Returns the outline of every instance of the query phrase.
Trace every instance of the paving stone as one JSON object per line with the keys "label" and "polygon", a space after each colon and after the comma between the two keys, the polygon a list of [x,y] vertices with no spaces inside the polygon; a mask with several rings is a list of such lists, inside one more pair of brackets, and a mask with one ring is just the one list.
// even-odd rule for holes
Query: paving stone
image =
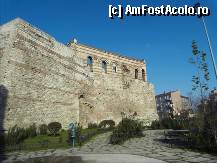
{"label": "paving stone", "polygon": [[186,163],[186,161],[174,160],[167,160],[167,162],[172,163]]}
{"label": "paving stone", "polygon": [[162,156],[167,157],[174,157],[172,156],[177,157],[174,153],[167,153],[163,152],[165,153],[160,153]]}
{"label": "paving stone", "polygon": [[194,158],[186,160],[186,161],[193,162],[201,162],[210,161],[210,159],[201,157],[197,157],[195,158]]}
{"label": "paving stone", "polygon": [[108,138],[111,133],[108,133],[100,135],[83,146],[79,148],[73,148],[64,150],[60,149],[56,150],[49,150],[36,152],[22,153],[18,152],[12,153],[8,155],[8,160],[12,160],[12,158],[16,160],[24,160],[29,157],[33,157],[48,156],[53,154],[57,155],[72,156],[70,155],[81,153],[79,154],[90,153],[99,154],[106,153],[104,154],[111,153],[116,153],[131,154],[143,156],[163,160],[169,162],[180,162],[178,163],[187,162],[200,162],[217,163],[217,157],[210,154],[203,154],[196,152],[189,151],[185,149],[174,148],[170,148],[159,142],[156,143],[154,140],[158,137],[161,132],[154,130],[156,131],[147,131],[146,137],[132,139],[128,141],[122,145],[114,145],[108,144]]}
{"label": "paving stone", "polygon": [[210,161],[205,161],[208,163],[217,163],[217,160],[208,160]]}
{"label": "paving stone", "polygon": [[178,156],[161,156],[161,158],[160,156],[161,160],[167,160],[165,161],[170,160],[179,160],[181,158]]}

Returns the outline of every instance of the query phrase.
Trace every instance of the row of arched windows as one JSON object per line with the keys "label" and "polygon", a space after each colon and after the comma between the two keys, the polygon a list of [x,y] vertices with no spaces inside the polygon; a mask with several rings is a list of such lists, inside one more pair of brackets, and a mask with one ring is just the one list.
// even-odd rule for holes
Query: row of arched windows
{"label": "row of arched windows", "polygon": [[[93,72],[93,66],[92,68],[93,64],[93,60],[91,56],[88,56],[87,59],[87,64],[90,68],[90,71]],[[101,66],[105,73],[107,73],[107,63],[104,59],[103,61],[102,59]],[[114,72],[117,72],[117,66],[115,65],[114,64],[112,68]]]}
{"label": "row of arched windows", "polygon": [[[89,67],[91,72],[93,72],[93,58],[90,56],[88,56],[87,59],[87,64]],[[107,62],[104,60],[101,61],[101,66],[105,73],[107,73]],[[135,69],[135,79],[138,79],[139,77],[139,73],[138,69]],[[117,72],[117,67],[114,63],[112,67],[113,72],[117,73],[115,72]],[[145,71],[146,70],[142,69],[142,78],[145,82]]]}

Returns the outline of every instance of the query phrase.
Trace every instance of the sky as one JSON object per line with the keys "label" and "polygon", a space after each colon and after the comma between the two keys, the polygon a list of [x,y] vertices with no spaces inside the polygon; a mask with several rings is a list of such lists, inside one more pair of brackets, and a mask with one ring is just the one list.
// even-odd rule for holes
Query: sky
{"label": "sky", "polygon": [[[187,5],[193,6],[197,0],[184,0],[180,1],[166,0],[121,0],[117,1],[111,0],[25,0],[0,0],[0,23],[3,24],[17,17],[21,18],[52,36],[58,41],[66,44],[75,37],[79,43],[81,43],[105,50],[140,59],[144,59],[147,65],[148,81],[154,84],[156,94],[166,91],[180,90],[183,95],[188,95],[192,88],[191,78],[195,73],[195,68],[187,62],[192,55],[192,50],[191,46],[192,40],[196,40],[198,44],[199,50],[204,50],[207,54],[208,65],[210,73],[210,78],[209,85],[210,89],[217,87],[217,83],[213,69],[208,45],[201,20],[193,16],[144,16],[134,17],[130,16],[123,19],[115,18],[111,20],[108,16],[109,5],[115,6],[120,5],[124,6],[129,5],[137,7],[143,5],[153,6],[170,5],[176,7]],[[201,0],[201,5],[209,8],[211,12],[210,16],[205,17],[214,53],[215,60],[217,57],[217,0]]]}

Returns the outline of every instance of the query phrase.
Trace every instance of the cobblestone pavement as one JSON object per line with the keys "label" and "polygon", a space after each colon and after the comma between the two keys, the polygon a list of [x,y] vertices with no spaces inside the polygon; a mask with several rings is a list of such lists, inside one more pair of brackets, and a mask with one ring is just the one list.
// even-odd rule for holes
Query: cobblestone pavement
{"label": "cobblestone pavement", "polygon": [[114,145],[108,144],[109,133],[104,134],[97,137],[96,138],[85,145],[81,147],[79,151],[86,152],[91,153],[89,152],[96,153],[123,153],[139,155],[147,157],[154,158],[161,160],[163,160],[169,162],[198,162],[217,163],[217,156],[215,156],[208,154],[204,154],[187,150],[175,148],[170,148],[169,145],[161,143],[161,142],[154,140],[157,139],[162,138],[163,134],[163,131],[155,130],[147,130],[149,131],[145,131],[145,137],[132,139],[126,142],[122,145]]}
{"label": "cobblestone pavement", "polygon": [[18,160],[24,160],[29,158],[47,156],[51,155],[60,156],[72,156],[72,155],[89,153],[96,154],[128,154],[144,156],[149,158],[153,158],[164,161],[173,163],[174,162],[182,163],[185,162],[190,162],[213,163],[217,163],[217,156],[212,155],[210,154],[195,152],[183,149],[176,148],[172,148],[167,145],[155,140],[160,138],[164,135],[162,130],[149,130],[145,132],[145,137],[131,139],[127,141],[122,145],[114,145],[108,144],[109,138],[110,133],[102,134],[96,137],[92,140],[84,145],[80,148],[76,148],[64,150],[51,150],[35,152],[25,153],[14,153],[10,154],[7,161]]}

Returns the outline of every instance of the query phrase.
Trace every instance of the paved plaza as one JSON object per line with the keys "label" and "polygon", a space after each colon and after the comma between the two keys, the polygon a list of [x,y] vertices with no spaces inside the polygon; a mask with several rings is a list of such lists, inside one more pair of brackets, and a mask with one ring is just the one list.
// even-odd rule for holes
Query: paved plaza
{"label": "paved plaza", "polygon": [[[119,158],[122,156],[129,157],[128,162],[136,155],[140,157],[143,156],[145,161],[145,159],[152,158],[157,162],[172,162],[170,163],[177,162],[190,162],[213,163],[217,163],[217,156],[212,155],[210,154],[195,152],[189,150],[176,148],[171,148],[168,144],[164,144],[155,140],[162,138],[163,134],[163,130],[149,130],[144,132],[146,137],[131,139],[127,141],[122,145],[114,145],[108,144],[109,140],[109,136],[111,133],[102,134],[96,137],[84,145],[80,148],[63,149],[40,151],[36,152],[22,153],[17,152],[9,154],[8,158],[5,162],[20,161],[35,157],[56,156],[56,157],[61,156],[82,156],[88,158],[94,158],[94,156],[99,159],[99,155],[104,156],[106,161],[106,155],[101,155],[104,154],[115,154],[113,158],[112,155],[108,155],[111,159],[115,158]],[[121,154],[129,154],[127,155],[123,155]],[[149,162],[148,160],[143,162]]]}

